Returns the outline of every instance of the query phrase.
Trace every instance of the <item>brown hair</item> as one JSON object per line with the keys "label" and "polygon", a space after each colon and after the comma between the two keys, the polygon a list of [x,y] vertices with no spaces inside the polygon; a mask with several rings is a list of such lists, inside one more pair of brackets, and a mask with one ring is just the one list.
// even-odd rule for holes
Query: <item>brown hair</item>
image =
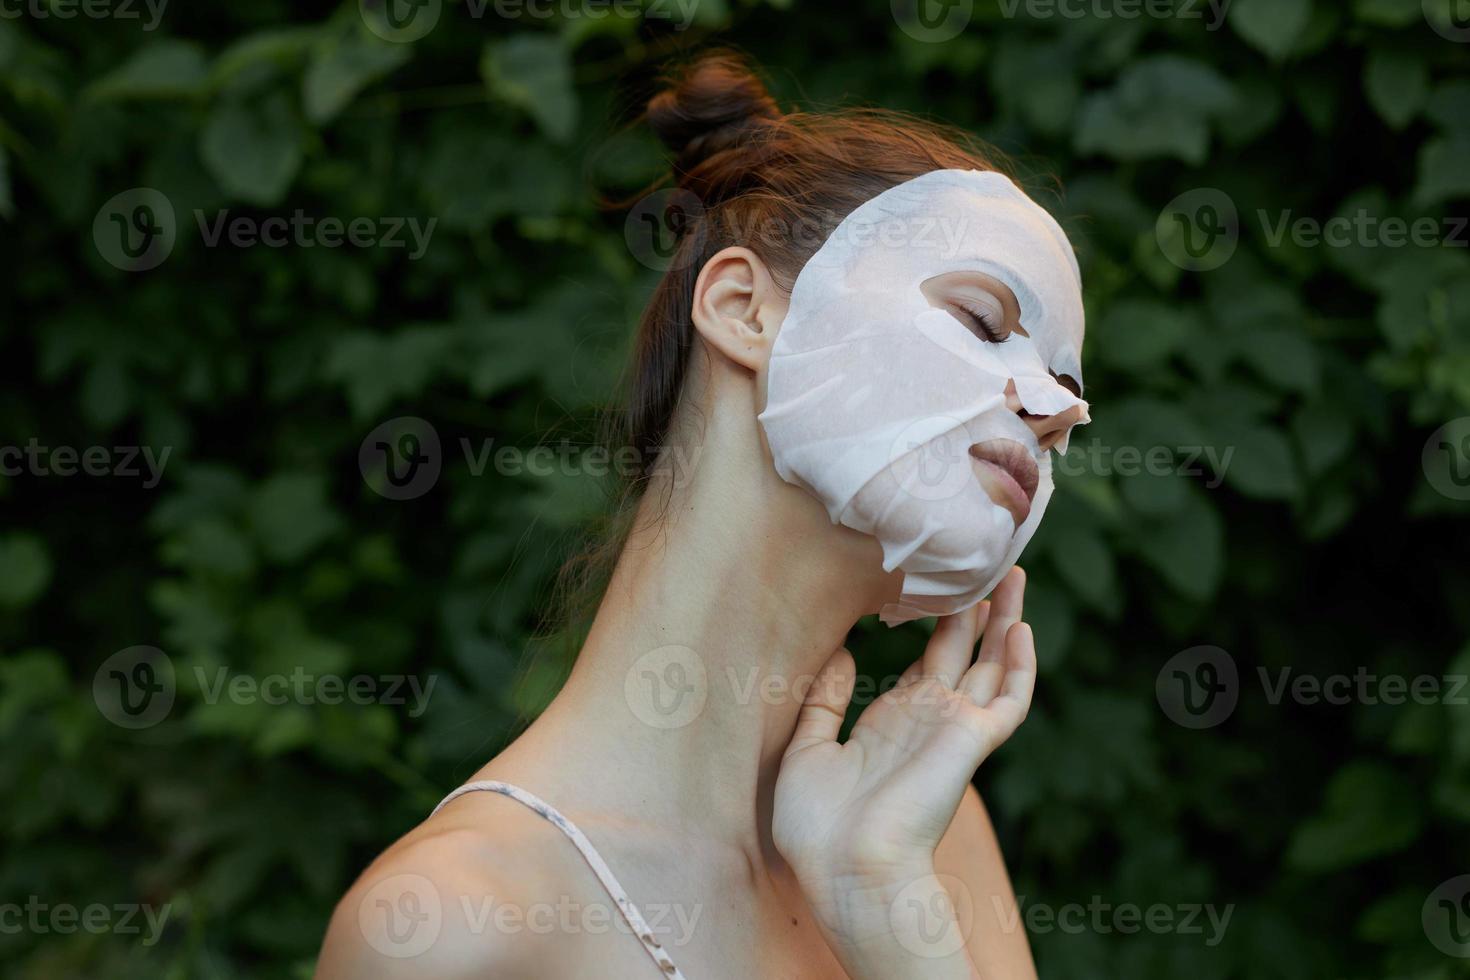
{"label": "brown hair", "polygon": [[743,244],[760,256],[788,292],[802,267],[846,214],[891,187],[936,169],[1001,170],[993,152],[967,133],[896,112],[872,109],[847,109],[827,113],[783,112],[746,61],[730,51],[706,53],[666,78],[666,87],[648,102],[645,120],[672,155],[672,176],[679,196],[697,202],[669,266],[640,318],[624,383],[625,409],[609,417],[608,445],[636,449],[642,468],[627,482],[597,545],[565,566],[560,584],[566,626],[573,630],[589,622],[669,433],[685,379],[695,331],[691,315],[696,278],[708,260],[725,247]]}

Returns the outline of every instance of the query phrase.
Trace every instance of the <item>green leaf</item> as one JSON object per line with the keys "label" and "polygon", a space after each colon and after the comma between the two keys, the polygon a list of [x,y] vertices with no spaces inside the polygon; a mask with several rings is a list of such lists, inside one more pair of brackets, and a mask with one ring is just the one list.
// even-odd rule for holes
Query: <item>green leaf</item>
{"label": "green leaf", "polygon": [[1382,50],[1374,50],[1368,57],[1365,79],[1365,89],[1370,101],[1382,117],[1395,129],[1402,129],[1424,106],[1428,94],[1429,78],[1427,65],[1422,59],[1405,52]]}
{"label": "green leaf", "polygon": [[362,31],[354,31],[344,38],[334,38],[317,48],[303,79],[303,105],[308,120],[318,124],[326,122],[338,114],[363,88],[407,62],[412,54],[412,45],[388,42]]}
{"label": "green leaf", "polygon": [[1103,610],[1116,601],[1116,565],[1111,551],[1103,537],[1093,528],[1077,527],[1061,548],[1053,552],[1054,566],[1065,583],[1095,609]]}
{"label": "green leaf", "polygon": [[278,71],[294,70],[318,44],[322,33],[320,28],[313,26],[274,29],[251,34],[231,44],[216,57],[210,68],[209,84],[212,88],[219,89],[228,86],[243,74],[251,73],[267,81]]}
{"label": "green leaf", "polygon": [[340,530],[342,520],[327,500],[325,478],[315,473],[290,473],[272,476],[254,492],[248,511],[251,527],[264,555],[276,561],[286,563],[298,561]]}
{"label": "green leaf", "polygon": [[1283,329],[1269,329],[1244,332],[1238,341],[1242,359],[1253,366],[1258,373],[1279,388],[1310,393],[1317,389],[1320,376],[1320,367],[1315,346],[1298,331]]}
{"label": "green leaf", "polygon": [[1312,872],[1331,872],[1351,867],[1371,858],[1398,851],[1413,841],[1419,832],[1422,819],[1413,802],[1418,798],[1414,785],[1406,775],[1377,762],[1361,761],[1350,763],[1335,774],[1328,786],[1322,811],[1299,826],[1293,835],[1286,854],[1287,863],[1293,867]]}
{"label": "green leaf", "polygon": [[204,90],[208,69],[202,47],[195,42],[168,39],[142,45],[122,65],[95,81],[85,92],[89,97],[100,100],[184,98],[200,95]]}
{"label": "green leaf", "polygon": [[[0,659],[0,733],[6,732],[30,710],[62,700],[69,692],[69,680],[65,662],[52,650],[32,649]],[[4,543],[0,543],[0,562],[3,562]]]}
{"label": "green leaf", "polygon": [[1190,336],[1202,332],[1203,327],[1199,317],[1192,310],[1150,299],[1132,299],[1119,302],[1110,309],[1097,329],[1108,340],[1099,346],[1099,353],[1104,360],[1114,366],[1130,372],[1141,373],[1157,368],[1185,343]]}
{"label": "green leaf", "polygon": [[569,141],[575,129],[577,118],[577,102],[572,82],[570,55],[563,41],[554,35],[519,34],[510,38],[487,43],[481,57],[480,70],[491,96],[527,112],[551,139],[560,144]]}
{"label": "green leaf", "polygon": [[1425,111],[1427,116],[1434,121],[1437,126],[1448,131],[1470,131],[1470,80],[1456,79],[1437,86],[1428,98]]}
{"label": "green leaf", "polygon": [[1211,121],[1228,113],[1235,106],[1236,92],[1230,83],[1211,66],[1196,60],[1175,55],[1155,55],[1129,66],[1113,89],[1089,95],[1081,107],[1074,145],[1079,153],[1102,153],[1121,160],[1138,160],[1158,156],[1174,156],[1193,164],[1202,163],[1207,156]]}
{"label": "green leaf", "polygon": [[1313,9],[1312,0],[1236,0],[1227,19],[1236,32],[1249,43],[1272,59],[1278,61],[1283,59],[1311,20]]}
{"label": "green leaf", "polygon": [[1218,588],[1224,565],[1224,526],[1216,508],[1197,490],[1189,494],[1183,507],[1160,522],[1144,524],[1135,537],[1135,544],[1142,559],[1159,572],[1168,583],[1186,597],[1202,602],[1212,597]]}
{"label": "green leaf", "polygon": [[1351,447],[1354,433],[1350,422],[1343,412],[1331,404],[1320,402],[1306,404],[1292,419],[1292,431],[1306,471],[1316,475],[1343,458]]}
{"label": "green leaf", "polygon": [[0,606],[16,609],[33,604],[45,591],[52,577],[52,564],[43,541],[34,535],[25,533],[15,533],[0,537],[0,575]]}
{"label": "green leaf", "polygon": [[225,191],[251,204],[269,206],[279,203],[292,183],[302,162],[301,131],[287,98],[280,92],[260,102],[224,101],[211,111],[200,136],[200,155],[206,166]]}
{"label": "green leaf", "polygon": [[14,214],[14,202],[11,187],[9,161],[9,157],[3,145],[0,145],[0,217],[11,218]]}
{"label": "green leaf", "polygon": [[1421,147],[1418,162],[1418,181],[1413,196],[1415,203],[1426,207],[1457,197],[1470,195],[1470,130],[1431,140]]}
{"label": "green leaf", "polygon": [[1291,446],[1278,429],[1271,425],[1243,426],[1227,423],[1220,425],[1217,431],[1224,437],[1226,450],[1232,454],[1225,466],[1225,480],[1247,496],[1271,499],[1284,499],[1293,497],[1300,487]]}
{"label": "green leaf", "polygon": [[1395,28],[1408,26],[1421,20],[1423,16],[1422,0],[1355,0],[1353,7],[1355,17],[1362,22],[1375,25]]}

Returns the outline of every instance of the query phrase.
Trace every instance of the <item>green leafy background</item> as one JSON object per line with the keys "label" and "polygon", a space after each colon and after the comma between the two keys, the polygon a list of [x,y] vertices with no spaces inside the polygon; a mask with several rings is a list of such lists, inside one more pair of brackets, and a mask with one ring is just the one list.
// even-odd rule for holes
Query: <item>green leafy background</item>
{"label": "green leafy background", "polygon": [[[172,913],[159,943],[134,935],[0,929],[4,975],[28,978],[306,976],[335,899],[371,856],[418,820],[549,698],[567,656],[540,628],[551,577],[605,500],[593,477],[475,474],[460,446],[585,443],[613,388],[636,313],[656,278],[597,195],[636,196],[664,166],[649,136],[623,125],[666,57],[713,40],[741,45],[766,64],[779,97],[814,107],[877,102],[970,127],[1008,153],[1079,244],[1089,302],[1088,391],[1096,419],[1076,445],[1233,448],[1223,474],[1131,476],[1100,464],[1061,479],[1046,525],[1025,556],[1043,670],[1038,706],[1020,733],[979,775],[1024,904],[1232,905],[1226,935],[1048,929],[1032,936],[1043,977],[1453,977],[1470,971],[1429,942],[1420,913],[1433,888],[1470,868],[1470,707],[1446,704],[1271,704],[1257,673],[1451,675],[1470,672],[1467,504],[1435,491],[1420,460],[1431,431],[1470,412],[1470,232],[1441,248],[1273,243],[1267,231],[1282,216],[1463,217],[1470,197],[1470,48],[1440,0],[1236,0],[1220,24],[1205,4],[1176,3],[1173,16],[1120,16],[1112,4],[975,3],[965,30],[941,44],[916,40],[884,3],[736,2],[646,3],[650,16],[498,16],[494,5],[447,2],[422,38],[393,40],[375,3],[168,4],[160,19],[72,16],[42,0],[0,21],[0,224],[6,272],[0,320],[0,445],[167,447],[164,476],[0,476],[0,902],[149,903]],[[193,215],[288,216],[437,219],[428,249],[207,246]],[[195,667],[238,674],[407,675],[436,681],[426,713],[396,705],[212,703],[193,680]],[[1229,650],[1242,677],[1239,707],[1218,727],[1193,731],[1170,722],[1154,695],[1161,665],[1197,643]],[[139,732],[111,725],[93,700],[92,678],[110,654],[141,643],[165,650],[180,680],[168,718]],[[414,500],[385,500],[361,476],[357,451],[371,429],[399,415],[429,419],[443,440],[443,475]],[[112,196],[138,186],[160,190],[178,215],[175,248],[156,269],[122,272],[95,245],[94,218]],[[1180,193],[1222,190],[1240,211],[1239,249],[1219,268],[1188,273],[1167,258],[1159,214]],[[921,626],[889,632],[863,622],[853,640],[867,670],[884,675],[921,648]]]}

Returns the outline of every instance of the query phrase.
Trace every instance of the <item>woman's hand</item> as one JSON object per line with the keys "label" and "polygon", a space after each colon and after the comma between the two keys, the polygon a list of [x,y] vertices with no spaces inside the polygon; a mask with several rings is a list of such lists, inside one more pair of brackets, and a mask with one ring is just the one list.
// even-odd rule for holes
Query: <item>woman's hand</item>
{"label": "woman's hand", "polygon": [[[855,662],[845,649],[833,654],[808,693],[793,737],[785,753],[775,789],[773,831],[775,843],[793,869],[826,928],[841,931],[843,917],[877,920],[852,906],[854,894],[871,894],[875,901],[933,872],[933,855],[980,763],[1012,734],[1028,713],[1037,665],[1031,629],[1021,621],[1025,576],[1019,567],[1007,576],[988,601],[962,613],[941,619],[925,651],[892,688],[864,710],[845,744],[835,741],[855,684]],[[984,632],[977,661],[970,663],[975,641]]]}

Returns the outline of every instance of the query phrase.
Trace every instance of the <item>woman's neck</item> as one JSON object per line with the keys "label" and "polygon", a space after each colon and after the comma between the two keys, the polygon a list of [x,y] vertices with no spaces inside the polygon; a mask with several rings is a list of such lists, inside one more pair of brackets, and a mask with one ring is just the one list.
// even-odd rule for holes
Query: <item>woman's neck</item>
{"label": "woman's neck", "polygon": [[576,666],[562,691],[526,736],[532,753],[552,756],[558,784],[570,778],[581,794],[652,825],[714,837],[766,858],[771,856],[769,824],[773,785],[806,689],[861,615],[873,611],[896,592],[897,577],[881,572],[881,550],[874,539],[832,525],[816,500],[779,479],[768,463],[754,467],[747,452],[760,450],[752,413],[749,432],[707,433],[706,447],[753,441],[739,452],[703,452],[686,473],[671,472],[684,486],[654,485],[647,493]]}

